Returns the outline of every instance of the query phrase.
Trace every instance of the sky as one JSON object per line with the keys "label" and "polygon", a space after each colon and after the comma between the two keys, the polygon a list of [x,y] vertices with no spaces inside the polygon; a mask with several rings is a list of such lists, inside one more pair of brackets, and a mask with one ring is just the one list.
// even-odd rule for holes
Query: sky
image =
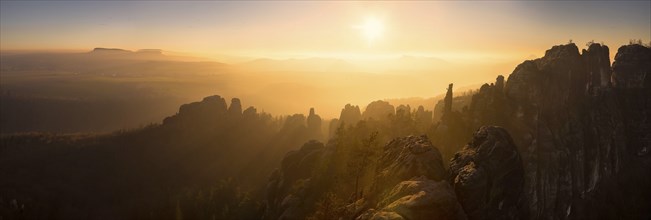
{"label": "sky", "polygon": [[645,42],[651,42],[651,1],[539,1],[459,2],[455,1],[409,2],[365,2],[247,1],[243,2],[219,1],[4,1],[0,2],[0,50],[89,50],[95,47],[109,47],[131,49],[153,48],[206,56],[221,57],[233,56],[278,58],[319,56],[351,58],[368,58],[398,55],[423,55],[447,59],[521,59],[541,56],[550,46],[566,43],[571,40],[581,47],[590,40],[610,45],[612,55],[620,45],[627,44],[630,39],[641,39]]}

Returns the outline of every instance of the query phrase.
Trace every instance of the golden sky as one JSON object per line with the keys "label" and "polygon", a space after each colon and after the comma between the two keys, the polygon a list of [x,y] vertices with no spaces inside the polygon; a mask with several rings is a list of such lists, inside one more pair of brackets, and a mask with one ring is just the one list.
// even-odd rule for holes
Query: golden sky
{"label": "golden sky", "polygon": [[320,2],[229,2],[123,1],[95,2],[70,1],[24,2],[2,1],[0,43],[3,50],[79,49],[86,50],[96,47],[112,47],[129,49],[152,48],[216,57],[231,56],[283,58],[319,56],[354,58],[368,58],[399,55],[422,55],[450,59],[466,58],[519,59],[540,55],[550,46],[567,42],[571,39],[580,46],[591,40],[608,44],[614,52],[619,45],[626,44],[631,39],[641,39],[647,42],[651,39],[651,6],[649,1],[624,2],[593,1],[569,2],[519,2],[515,1],[493,2]]}

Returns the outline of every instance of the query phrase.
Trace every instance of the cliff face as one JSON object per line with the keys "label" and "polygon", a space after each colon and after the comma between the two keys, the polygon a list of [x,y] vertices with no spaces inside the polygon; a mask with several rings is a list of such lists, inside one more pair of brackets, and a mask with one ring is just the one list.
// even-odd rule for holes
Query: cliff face
{"label": "cliff face", "polygon": [[651,94],[647,77],[651,64],[649,57],[649,48],[637,45],[625,46],[619,49],[612,68],[612,81],[607,46],[593,44],[580,55],[574,43],[554,47],[547,51],[543,58],[527,61],[519,65],[509,77],[503,92],[495,85],[485,85],[473,99],[470,110],[464,114],[471,127],[478,127],[489,122],[505,127],[511,134],[525,161],[525,177],[524,196],[528,203],[529,219],[578,219],[607,217],[612,218],[641,218],[650,216],[649,206],[650,160],[648,155],[651,118],[649,110]]}

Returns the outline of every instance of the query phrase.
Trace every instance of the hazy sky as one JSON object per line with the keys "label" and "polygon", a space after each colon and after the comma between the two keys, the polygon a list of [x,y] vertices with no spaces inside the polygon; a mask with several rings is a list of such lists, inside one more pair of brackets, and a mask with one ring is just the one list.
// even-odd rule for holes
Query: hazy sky
{"label": "hazy sky", "polygon": [[[651,40],[651,1],[619,1],[535,2],[531,1],[475,2],[313,2],[293,1],[289,2],[269,1],[264,2],[156,1],[131,2],[127,1],[3,1],[0,13],[0,41],[2,50],[28,49],[89,49],[95,47],[113,47],[129,49],[152,48],[208,55],[262,56],[269,57],[306,56],[369,56],[393,54],[423,54],[445,58],[490,57],[494,58],[509,57],[520,59],[532,55],[539,56],[550,46],[567,42],[571,39],[581,47],[589,40],[607,43],[614,52],[619,45],[628,43],[629,39]],[[370,18],[380,27],[371,44],[364,26]]]}

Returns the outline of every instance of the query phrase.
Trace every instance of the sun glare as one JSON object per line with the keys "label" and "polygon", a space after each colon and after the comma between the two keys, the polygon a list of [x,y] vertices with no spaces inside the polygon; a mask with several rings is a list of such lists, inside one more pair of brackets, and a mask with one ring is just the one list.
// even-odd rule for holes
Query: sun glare
{"label": "sun glare", "polygon": [[377,18],[373,17],[367,17],[361,25],[354,26],[356,27],[355,28],[360,30],[360,32],[366,41],[368,46],[370,46],[374,44],[383,34],[385,29],[383,24],[382,21]]}

